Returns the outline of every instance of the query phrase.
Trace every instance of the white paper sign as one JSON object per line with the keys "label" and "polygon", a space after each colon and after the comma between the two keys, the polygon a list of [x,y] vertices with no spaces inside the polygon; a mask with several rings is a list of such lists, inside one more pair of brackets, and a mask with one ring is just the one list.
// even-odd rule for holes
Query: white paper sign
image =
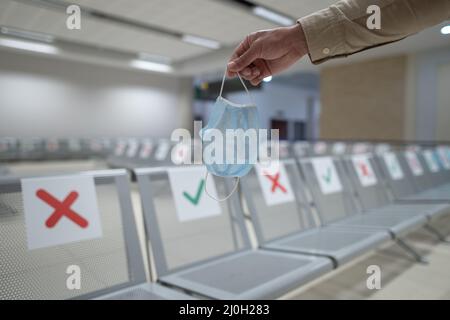
{"label": "white paper sign", "polygon": [[352,157],[352,161],[354,168],[357,173],[357,175],[362,186],[366,187],[374,185],[377,183],[377,179],[375,173],[367,155],[365,154],[358,154],[360,155],[355,155]]}
{"label": "white paper sign", "polygon": [[171,159],[173,163],[178,165],[181,164],[190,164],[191,162],[191,153],[190,146],[184,143],[177,143],[172,149],[171,155]]}
{"label": "white paper sign", "polygon": [[420,163],[416,153],[412,151],[405,151],[405,157],[411,170],[414,176],[419,176],[423,175],[424,171],[422,166],[421,163]]}
{"label": "white paper sign", "polygon": [[347,148],[345,143],[341,142],[336,142],[338,143],[334,143],[332,149],[333,154],[337,155],[341,155],[345,154]]}
{"label": "white paper sign", "polygon": [[46,143],[46,150],[49,152],[54,152],[58,150],[59,148],[59,143],[57,139],[48,139]]}
{"label": "white paper sign", "polygon": [[435,173],[439,171],[439,164],[437,163],[433,153],[431,150],[425,150],[424,152],[423,150],[423,155],[429,169],[432,173]]}
{"label": "white paper sign", "polygon": [[28,246],[29,250],[59,245],[102,237],[102,230],[100,217],[98,208],[96,192],[93,177],[87,176],[70,176],[65,177],[43,178],[25,179],[21,180],[24,208]]}
{"label": "white paper sign", "polygon": [[342,191],[342,186],[334,164],[331,157],[321,157],[319,158],[313,158],[311,161],[316,177],[319,182],[320,187],[323,194],[328,194]]}
{"label": "white paper sign", "polygon": [[324,155],[326,153],[327,149],[327,144],[324,142],[318,142],[316,143],[315,143],[313,148],[316,155]]}
{"label": "white paper sign", "polygon": [[139,148],[139,144],[137,140],[129,140],[128,144],[128,148],[126,154],[126,155],[128,158],[132,158],[135,157]]}
{"label": "white paper sign", "polygon": [[151,141],[144,141],[141,148],[140,153],[140,155],[139,155],[141,159],[148,159],[150,156],[153,149],[153,142]]}
{"label": "white paper sign", "polygon": [[447,152],[448,152],[446,147],[438,147],[437,150],[437,154],[443,167],[447,170],[449,170],[450,168],[450,161],[448,157],[447,156]]}
{"label": "white paper sign", "polygon": [[155,154],[154,156],[155,160],[159,161],[163,161],[165,160],[170,149],[170,143],[167,141],[160,141],[158,144],[156,151],[155,149]]}
{"label": "white paper sign", "polygon": [[271,206],[283,203],[291,202],[295,201],[294,194],[283,163],[279,162],[276,171],[266,169],[258,163],[255,167],[260,185],[262,190],[265,201],[268,206]]}
{"label": "white paper sign", "polygon": [[280,141],[279,146],[279,154],[280,158],[288,158],[289,156],[289,146],[287,142],[285,141]]}
{"label": "white paper sign", "polygon": [[[206,167],[190,167],[188,168],[172,168],[168,171],[171,188],[175,203],[177,214],[179,221],[183,222],[215,216],[221,214],[221,208],[218,202],[207,195],[205,191],[205,181]],[[213,176],[209,175],[206,187],[210,195],[217,199],[218,197]]]}
{"label": "white paper sign", "polygon": [[122,156],[124,154],[126,147],[126,142],[124,141],[119,141],[115,149],[115,153],[114,151],[115,156]]}
{"label": "white paper sign", "polygon": [[404,174],[397,157],[393,152],[387,152],[383,154],[383,159],[388,170],[390,176],[392,180],[400,180],[404,178]]}

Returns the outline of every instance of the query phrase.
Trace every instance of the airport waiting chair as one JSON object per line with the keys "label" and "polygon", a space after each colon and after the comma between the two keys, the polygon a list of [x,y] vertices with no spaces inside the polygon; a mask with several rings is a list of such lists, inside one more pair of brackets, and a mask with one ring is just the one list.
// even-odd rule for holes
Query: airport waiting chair
{"label": "airport waiting chair", "polygon": [[142,139],[139,144],[139,147],[133,160],[135,167],[136,168],[143,167],[147,167],[151,166],[151,158],[153,151],[154,153],[155,146],[156,148],[155,143],[152,139],[146,138],[147,139]]}
{"label": "airport waiting chair", "polygon": [[40,138],[27,138],[25,139],[21,139],[19,143],[19,160],[28,161],[32,161],[41,160],[45,159],[45,155],[44,140]]}
{"label": "airport waiting chair", "polygon": [[[156,284],[147,283],[141,249],[140,248],[131,204],[128,178],[124,170],[85,172],[79,175],[92,176],[94,180],[102,231],[101,237],[92,239],[29,250],[27,245],[26,228],[24,209],[21,178],[13,177],[0,179],[0,299],[92,299],[186,299],[190,297]],[[69,290],[66,283],[68,277],[67,268],[72,265],[79,266],[81,270],[81,288],[77,290]],[[60,223],[67,223],[68,218],[62,217]]]}
{"label": "airport waiting chair", "polygon": [[440,174],[445,176],[444,171],[439,167],[436,173],[433,173],[428,164],[426,164],[424,158],[414,151],[408,150],[398,154],[398,157],[400,164],[410,179],[416,192],[417,193],[405,195],[401,200],[406,200],[438,202],[450,202],[450,196],[447,184],[443,184],[443,181],[436,184],[436,175],[440,173]]}
{"label": "airport waiting chair", "polygon": [[[374,210],[365,211],[361,204],[356,200],[354,191],[348,178],[344,164],[339,159],[327,157],[306,159],[299,161],[307,184],[313,196],[315,204],[321,214],[329,212],[339,212],[341,219],[329,224],[331,226],[336,226],[348,228],[351,230],[384,230],[388,232],[393,239],[419,262],[425,261],[415,250],[404,241],[401,237],[406,234],[422,227],[427,223],[427,219],[421,215],[412,215],[394,214],[393,212],[373,209]],[[318,174],[316,168],[320,162],[326,163],[326,174]]]}
{"label": "airport waiting chair", "polygon": [[310,156],[311,151],[310,150],[311,147],[309,142],[307,141],[297,141],[292,144],[292,153],[294,157],[298,158],[302,158]]}
{"label": "airport waiting chair", "polygon": [[10,161],[17,160],[18,156],[18,142],[16,139],[12,138],[0,138],[0,161]]}
{"label": "airport waiting chair", "polygon": [[259,299],[274,298],[309,281],[314,279],[332,269],[331,261],[327,258],[255,249],[252,249],[236,193],[226,201],[218,202],[208,197],[204,190],[206,184],[212,196],[222,198],[231,191],[233,182],[228,179],[210,177],[205,183],[205,166],[137,169],[136,173],[141,196],[147,234],[151,246],[159,281],[167,285],[178,287],[206,298],[221,299]]}
{"label": "airport waiting chair", "polygon": [[349,153],[349,147],[347,143],[338,141],[339,142],[336,142],[332,143],[331,147],[331,151],[329,155],[336,156],[342,156]]}
{"label": "airport waiting chair", "polygon": [[[435,235],[440,241],[447,242],[446,236],[441,233],[437,226],[433,226],[432,222],[450,213],[450,206],[449,201],[441,200],[429,200],[433,197],[427,195],[427,191],[418,192],[415,184],[411,181],[419,174],[424,175],[424,172],[411,173],[417,169],[411,170],[410,165],[417,166],[417,164],[411,164],[405,163],[405,159],[401,160],[401,152],[388,152],[377,156],[376,161],[380,170],[382,178],[393,199],[396,203],[409,204],[416,208],[427,208],[427,217],[431,221],[424,227],[429,231]],[[417,162],[421,168],[421,165],[417,159]]]}
{"label": "airport waiting chair", "polygon": [[0,176],[4,176],[9,174],[10,172],[8,168],[6,166],[0,165]]}
{"label": "airport waiting chair", "polygon": [[140,147],[140,143],[139,139],[133,138],[129,138],[124,141],[120,141],[115,150],[114,154],[110,155],[107,160],[108,166],[111,168],[123,168],[131,170],[135,168],[136,164],[135,163],[135,159],[138,155],[138,152]]}
{"label": "airport waiting chair", "polygon": [[[450,212],[450,206],[443,204],[437,204],[415,203],[411,204],[394,202],[386,188],[373,154],[364,154],[362,155],[352,156],[345,159],[346,168],[356,195],[364,211],[376,210],[378,212],[391,212],[397,214],[405,215],[406,220],[410,216],[423,216],[429,219],[438,217]],[[365,175],[370,176],[368,181],[360,175]]]}
{"label": "airport waiting chair", "polygon": [[[384,181],[392,195],[393,199],[398,202],[425,204],[428,201],[421,200],[424,196],[422,192],[418,190],[415,183],[412,183],[415,178],[415,176],[410,169],[404,159],[401,161],[401,152],[388,152],[377,156],[377,164],[380,169]],[[434,201],[436,208],[433,214],[429,214],[430,220],[450,212],[450,205],[445,203],[447,202],[438,200]],[[432,206],[433,202],[428,205]],[[441,210],[437,209],[441,206]],[[427,191],[423,192],[426,194]]]}
{"label": "airport waiting chair", "polygon": [[435,188],[440,187],[445,184],[449,182],[448,179],[448,169],[445,168],[439,159],[436,148],[427,148],[419,152],[419,156],[425,168],[431,182],[431,188]]}
{"label": "airport waiting chair", "polygon": [[303,189],[303,183],[295,160],[291,159],[280,162],[280,169],[265,176],[262,167],[260,172],[255,168],[245,177],[241,180],[243,193],[247,207],[250,212],[260,248],[289,252],[301,253],[328,257],[332,259],[335,267],[342,265],[358,256],[376,248],[390,240],[389,234],[385,231],[362,230],[328,226],[328,224],[346,216],[349,211],[347,207],[350,203],[337,202],[333,205],[332,210],[322,210],[320,217],[320,226],[315,220]]}
{"label": "airport waiting chair", "polygon": [[311,150],[310,148],[311,153],[310,155],[311,157],[320,156],[325,156],[331,154],[331,145],[324,141],[317,141],[311,144]]}

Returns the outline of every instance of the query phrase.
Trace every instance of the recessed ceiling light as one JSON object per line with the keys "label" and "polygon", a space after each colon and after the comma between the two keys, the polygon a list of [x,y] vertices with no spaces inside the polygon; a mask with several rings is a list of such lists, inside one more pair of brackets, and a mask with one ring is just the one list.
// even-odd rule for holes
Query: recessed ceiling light
{"label": "recessed ceiling light", "polygon": [[146,53],[138,53],[138,59],[141,60],[147,61],[164,64],[168,65],[171,63],[171,59],[169,57],[157,55]]}
{"label": "recessed ceiling light", "polygon": [[293,25],[294,24],[294,20],[286,16],[260,6],[257,6],[252,9],[253,14],[254,14],[260,17],[271,21],[280,25],[287,26]]}
{"label": "recessed ceiling light", "polygon": [[441,32],[443,35],[447,35],[450,34],[450,25],[448,25],[443,27],[442,26]]}
{"label": "recessed ceiling light", "polygon": [[0,46],[2,46],[16,49],[36,52],[48,54],[57,54],[59,51],[59,49],[52,45],[32,42],[12,39],[1,38],[0,41]]}
{"label": "recessed ceiling light", "polygon": [[266,77],[262,80],[267,83],[271,81],[272,80],[272,76],[267,76],[269,77]]}
{"label": "recessed ceiling light", "polygon": [[219,49],[220,47],[220,43],[214,40],[209,39],[192,35],[183,35],[182,39],[184,42],[204,47],[211,49]]}
{"label": "recessed ceiling light", "polygon": [[6,27],[1,27],[0,30],[1,33],[12,36],[26,39],[31,40],[50,43],[54,41],[54,37],[50,35],[41,33],[23,30],[14,28]]}
{"label": "recessed ceiling light", "polygon": [[172,67],[170,66],[171,65],[154,62],[142,60],[131,60],[130,65],[134,68],[151,71],[165,73],[169,73],[173,71]]}

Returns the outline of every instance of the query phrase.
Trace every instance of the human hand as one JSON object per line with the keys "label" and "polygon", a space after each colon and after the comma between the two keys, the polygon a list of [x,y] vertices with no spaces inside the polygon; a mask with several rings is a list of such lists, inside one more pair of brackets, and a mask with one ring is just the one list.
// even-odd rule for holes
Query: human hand
{"label": "human hand", "polygon": [[305,36],[300,23],[290,27],[282,27],[269,30],[258,31],[247,36],[238,46],[231,57],[227,66],[227,77],[234,77],[238,73],[245,79],[250,81],[251,85],[257,85],[266,77],[277,74],[288,68],[308,53],[308,49]]}

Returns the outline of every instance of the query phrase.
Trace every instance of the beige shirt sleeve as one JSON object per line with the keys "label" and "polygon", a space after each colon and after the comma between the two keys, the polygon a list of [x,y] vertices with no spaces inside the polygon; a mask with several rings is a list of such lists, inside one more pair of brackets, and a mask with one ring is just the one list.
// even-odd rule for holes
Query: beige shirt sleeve
{"label": "beige shirt sleeve", "polygon": [[[450,0],[343,0],[327,8],[297,20],[302,26],[306,37],[311,61],[316,64],[321,63],[329,59],[346,56],[374,47],[397,41],[415,33],[444,21],[450,19]],[[370,30],[367,26],[367,20],[373,13],[367,13],[367,8],[371,5],[376,5],[380,7],[381,29]]]}

